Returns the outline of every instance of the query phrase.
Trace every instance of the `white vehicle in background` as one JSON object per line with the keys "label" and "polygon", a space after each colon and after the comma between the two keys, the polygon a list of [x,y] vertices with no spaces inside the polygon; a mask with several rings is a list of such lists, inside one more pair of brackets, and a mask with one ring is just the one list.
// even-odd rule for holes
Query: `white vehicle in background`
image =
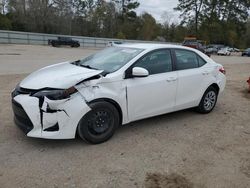
{"label": "white vehicle in background", "polygon": [[107,43],[107,47],[111,47],[116,46],[123,44],[121,41],[111,41]]}
{"label": "white vehicle in background", "polygon": [[236,48],[232,48],[233,52],[240,52],[240,49]]}
{"label": "white vehicle in background", "polygon": [[228,48],[224,48],[220,49],[217,53],[217,55],[219,55],[230,56],[231,54],[230,49]]}
{"label": "white vehicle in background", "polygon": [[91,143],[96,144],[104,142],[111,138],[117,128],[121,125],[138,120],[163,114],[195,107],[199,113],[208,113],[212,111],[216,104],[218,96],[224,89],[226,81],[225,72],[223,66],[215,62],[203,53],[195,49],[176,45],[156,44],[122,44],[115,47],[107,48],[97,53],[81,60],[56,64],[41,69],[31,74],[18,84],[12,93],[12,106],[16,124],[24,131],[27,136],[32,137],[51,139],[73,139],[78,134],[83,139]]}

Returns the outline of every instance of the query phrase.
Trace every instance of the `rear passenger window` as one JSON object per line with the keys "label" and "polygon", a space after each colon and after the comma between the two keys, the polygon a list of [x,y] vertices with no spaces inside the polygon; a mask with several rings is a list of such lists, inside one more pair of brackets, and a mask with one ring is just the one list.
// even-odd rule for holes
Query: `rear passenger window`
{"label": "rear passenger window", "polygon": [[198,55],[197,56],[199,64],[199,68],[200,67],[206,64],[206,61],[203,59]]}
{"label": "rear passenger window", "polygon": [[176,69],[179,70],[183,70],[188,69],[197,68],[199,67],[198,58],[197,60],[197,55],[193,52],[186,50],[175,50],[176,58],[177,62],[176,63]]}

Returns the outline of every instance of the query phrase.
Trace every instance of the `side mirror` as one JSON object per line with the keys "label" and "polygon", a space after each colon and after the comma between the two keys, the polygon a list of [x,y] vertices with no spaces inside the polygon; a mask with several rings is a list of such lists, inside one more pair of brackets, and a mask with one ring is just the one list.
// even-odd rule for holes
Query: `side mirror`
{"label": "side mirror", "polygon": [[149,74],[148,70],[147,70],[144,68],[138,67],[134,67],[132,70],[132,76],[135,77],[147,77]]}

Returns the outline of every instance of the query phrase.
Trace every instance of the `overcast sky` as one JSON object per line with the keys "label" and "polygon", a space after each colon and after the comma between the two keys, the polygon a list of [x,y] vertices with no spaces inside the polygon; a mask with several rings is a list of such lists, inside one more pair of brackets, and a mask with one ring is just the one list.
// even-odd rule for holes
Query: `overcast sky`
{"label": "overcast sky", "polygon": [[146,11],[147,12],[153,15],[157,21],[161,22],[162,21],[161,17],[164,11],[170,12],[174,16],[176,21],[178,21],[178,15],[180,14],[172,9],[177,6],[178,0],[138,0],[140,3],[140,5],[137,10],[137,13],[141,14],[142,13]]}

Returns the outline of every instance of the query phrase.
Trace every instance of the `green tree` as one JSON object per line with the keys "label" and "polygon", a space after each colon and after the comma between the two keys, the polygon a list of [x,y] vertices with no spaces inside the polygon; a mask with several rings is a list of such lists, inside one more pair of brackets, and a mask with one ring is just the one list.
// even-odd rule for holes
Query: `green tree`
{"label": "green tree", "polygon": [[126,39],[125,35],[121,32],[118,32],[116,38],[121,39]]}
{"label": "green tree", "polygon": [[244,35],[242,37],[243,44],[242,45],[243,48],[249,48],[250,46],[250,18],[249,18],[246,24],[246,31]]}
{"label": "green tree", "polygon": [[195,22],[195,34],[198,35],[198,27],[200,16],[202,13],[204,9],[204,0],[179,0],[179,2],[175,10],[181,11],[181,17],[183,17],[183,21],[185,22],[186,20],[191,21],[189,20],[194,20]]}
{"label": "green tree", "polygon": [[159,32],[159,25],[157,25],[156,21],[153,16],[147,13],[145,13],[140,16],[141,27],[139,33],[138,39],[147,40],[153,40],[158,36]]}
{"label": "green tree", "polygon": [[131,19],[135,19],[137,15],[136,14],[135,9],[137,9],[139,7],[140,3],[136,0],[112,0],[116,5],[116,7],[120,10],[120,14],[123,19],[126,17],[126,18]]}
{"label": "green tree", "polygon": [[106,37],[114,37],[115,29],[116,25],[115,12],[115,8],[113,3],[104,1],[100,1],[97,5],[97,6],[93,13],[92,18],[92,24],[94,25],[95,29],[95,36]]}
{"label": "green tree", "polygon": [[249,14],[250,4],[250,0],[179,0],[179,4],[175,9],[182,12],[181,17],[183,18],[183,22],[192,32],[192,25],[195,25],[196,34],[199,38],[204,39],[212,43],[220,43],[228,45],[241,45],[240,39],[246,31],[246,22]]}
{"label": "green tree", "polygon": [[12,27],[12,25],[10,20],[7,16],[0,14],[0,29],[5,30],[10,30]]}

